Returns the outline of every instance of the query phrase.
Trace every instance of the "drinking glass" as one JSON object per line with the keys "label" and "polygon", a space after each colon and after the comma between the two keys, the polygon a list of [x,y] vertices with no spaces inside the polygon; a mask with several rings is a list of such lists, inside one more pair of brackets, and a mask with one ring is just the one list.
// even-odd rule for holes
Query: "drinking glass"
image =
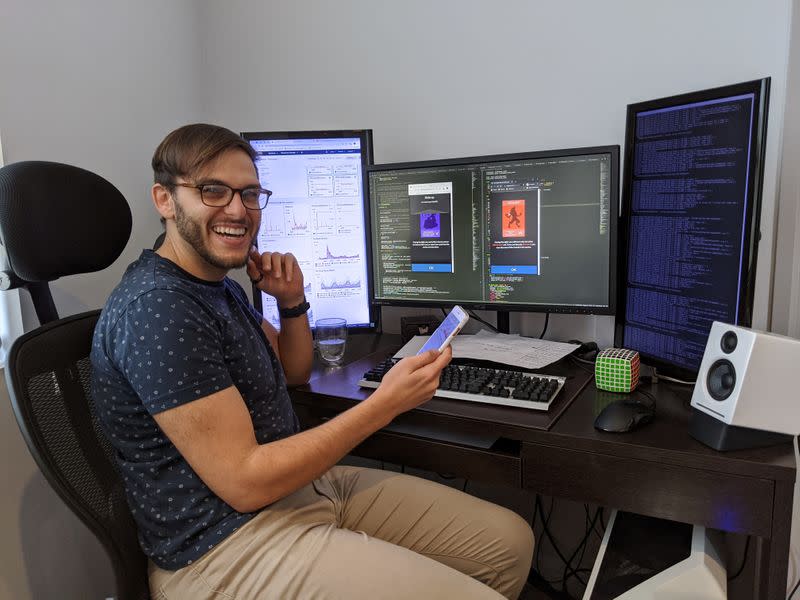
{"label": "drinking glass", "polygon": [[347,337],[347,321],[343,318],[325,318],[316,320],[315,325],[315,335],[320,355],[325,362],[332,365],[338,364],[342,359],[344,355]]}

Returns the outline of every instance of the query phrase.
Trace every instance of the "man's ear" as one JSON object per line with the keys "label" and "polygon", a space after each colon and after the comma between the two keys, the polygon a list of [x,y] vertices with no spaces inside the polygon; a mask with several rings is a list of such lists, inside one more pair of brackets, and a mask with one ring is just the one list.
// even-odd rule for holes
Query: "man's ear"
{"label": "man's ear", "polygon": [[152,187],[151,192],[152,198],[157,211],[158,211],[162,218],[167,219],[174,218],[175,211],[174,208],[174,201],[172,193],[162,184],[156,183]]}

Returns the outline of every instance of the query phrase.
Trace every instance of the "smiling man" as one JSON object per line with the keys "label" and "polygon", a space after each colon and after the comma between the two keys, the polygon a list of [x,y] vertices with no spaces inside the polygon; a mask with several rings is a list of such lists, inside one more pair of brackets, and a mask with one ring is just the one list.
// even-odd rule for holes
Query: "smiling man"
{"label": "smiling man", "polygon": [[[533,540],[529,525],[515,513],[444,486],[402,474],[334,465],[356,445],[400,414],[430,400],[451,350],[404,359],[387,374],[379,389],[360,404],[318,427],[301,432],[286,387],[308,381],[312,363],[312,344],[301,270],[292,254],[256,251],[252,245],[271,192],[260,185],[250,144],[234,133],[218,126],[199,124],[179,128],[168,135],[154,153],[152,199],[167,228],[164,242],[156,252],[146,250],[128,269],[107,302],[96,328],[92,353],[92,391],[103,428],[114,447],[143,550],[150,559],[151,596],[158,599],[351,598],[516,598],[530,567]],[[243,289],[226,274],[242,266],[260,289],[276,298],[281,318],[280,333],[250,305]]]}

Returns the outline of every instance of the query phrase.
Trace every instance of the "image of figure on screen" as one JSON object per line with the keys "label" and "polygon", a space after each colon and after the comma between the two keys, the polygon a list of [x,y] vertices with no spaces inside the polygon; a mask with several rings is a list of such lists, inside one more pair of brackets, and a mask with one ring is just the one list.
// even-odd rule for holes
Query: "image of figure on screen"
{"label": "image of figure on screen", "polygon": [[421,229],[421,237],[428,237],[439,238],[441,234],[440,217],[438,213],[420,213]]}
{"label": "image of figure on screen", "polygon": [[508,220],[504,227],[504,237],[519,236],[524,236],[525,232],[524,218],[525,214],[525,204],[524,200],[509,200],[503,202],[503,209],[509,211],[505,214]]}

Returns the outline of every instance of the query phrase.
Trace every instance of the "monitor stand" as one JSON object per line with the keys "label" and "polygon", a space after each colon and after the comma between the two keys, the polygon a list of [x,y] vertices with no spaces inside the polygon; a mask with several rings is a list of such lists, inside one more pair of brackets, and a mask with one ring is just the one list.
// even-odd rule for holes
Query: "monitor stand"
{"label": "monitor stand", "polygon": [[496,326],[498,333],[510,334],[510,313],[506,311],[497,311]]}
{"label": "monitor stand", "polygon": [[727,571],[721,554],[719,532],[696,525],[680,523],[613,510],[582,600],[648,600],[690,598],[697,600],[724,600],[727,596]]}

